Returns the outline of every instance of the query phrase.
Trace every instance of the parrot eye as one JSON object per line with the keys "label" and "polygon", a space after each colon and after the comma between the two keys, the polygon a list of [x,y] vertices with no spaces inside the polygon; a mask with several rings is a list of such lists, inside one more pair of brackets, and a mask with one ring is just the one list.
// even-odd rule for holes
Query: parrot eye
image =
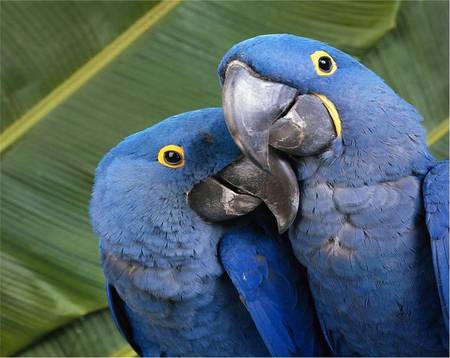
{"label": "parrot eye", "polygon": [[311,59],[314,65],[316,72],[319,76],[328,76],[335,72],[337,68],[336,64],[333,59],[329,54],[324,51],[316,51],[311,55]]}
{"label": "parrot eye", "polygon": [[332,67],[332,63],[330,58],[326,56],[323,56],[319,58],[318,63],[319,68],[321,69],[325,72],[327,72],[331,71]]}
{"label": "parrot eye", "polygon": [[180,168],[184,166],[184,151],[182,147],[175,145],[167,145],[160,149],[158,156],[158,160],[161,164],[170,168]]}

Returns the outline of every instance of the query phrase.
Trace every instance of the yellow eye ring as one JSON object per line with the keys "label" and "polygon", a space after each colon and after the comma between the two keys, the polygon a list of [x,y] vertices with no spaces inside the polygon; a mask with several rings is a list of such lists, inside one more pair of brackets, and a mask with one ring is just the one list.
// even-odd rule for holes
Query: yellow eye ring
{"label": "yellow eye ring", "polygon": [[185,163],[184,155],[184,151],[182,147],[175,145],[167,145],[160,149],[158,156],[158,162],[167,167],[175,169],[183,167]]}
{"label": "yellow eye ring", "polygon": [[316,51],[310,56],[315,68],[316,73],[320,76],[329,76],[333,74],[336,70],[337,66],[334,60],[327,52],[320,50]]}

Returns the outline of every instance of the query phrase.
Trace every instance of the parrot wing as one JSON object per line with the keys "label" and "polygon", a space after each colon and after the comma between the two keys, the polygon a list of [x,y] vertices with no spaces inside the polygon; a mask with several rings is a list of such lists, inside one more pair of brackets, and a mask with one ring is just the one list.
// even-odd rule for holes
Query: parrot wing
{"label": "parrot wing", "polygon": [[106,282],[106,288],[107,302],[114,322],[117,328],[121,334],[135,351],[142,357],[142,353],[140,347],[136,343],[133,336],[132,331],[131,324],[128,319],[125,308],[126,304],[119,295],[116,290],[114,286]]}
{"label": "parrot wing", "polygon": [[288,237],[272,237],[256,226],[247,226],[243,228],[234,229],[226,233],[222,240],[220,248],[220,255],[225,269],[231,279],[268,349],[273,356],[322,356],[330,354],[323,337],[307,282],[306,270],[298,263],[292,253]]}
{"label": "parrot wing", "polygon": [[448,332],[449,308],[449,161],[441,161],[434,166],[425,177],[423,187],[424,203],[426,215],[426,223],[431,239],[432,253],[433,257],[434,269],[442,307],[447,329]]}

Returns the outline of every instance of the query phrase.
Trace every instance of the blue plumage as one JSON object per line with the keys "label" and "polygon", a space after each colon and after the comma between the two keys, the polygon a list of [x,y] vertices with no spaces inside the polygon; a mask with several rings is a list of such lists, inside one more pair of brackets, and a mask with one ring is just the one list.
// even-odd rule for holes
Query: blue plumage
{"label": "blue plumage", "polygon": [[[208,223],[197,215],[188,205],[187,194],[196,184],[217,173],[241,155],[227,131],[221,109],[206,109],[172,117],[152,127],[127,138],[107,154],[98,166],[90,209],[93,226],[100,239],[100,250],[107,287],[108,301],[115,321],[124,336],[140,354],[147,356],[263,356],[270,354],[258,332],[262,334],[266,342],[276,341],[278,337],[293,337],[287,351],[281,345],[267,347],[276,354],[295,352],[317,352],[320,340],[311,329],[314,325],[315,313],[306,293],[298,299],[299,306],[295,305],[298,291],[278,286],[281,282],[264,281],[264,291],[258,291],[258,297],[272,304],[259,309],[260,317],[264,314],[269,315],[274,326],[268,326],[265,321],[253,320],[239,299],[239,294],[226,274],[218,256],[218,245],[227,229],[226,225]],[[185,165],[174,169],[160,163],[160,149],[170,145],[184,149]],[[294,277],[299,265],[291,267],[289,262],[270,262],[272,270],[300,282],[301,277]],[[262,247],[267,258],[284,256],[274,250],[287,250],[262,236]],[[249,270],[259,270],[258,262],[243,262],[248,258],[232,248],[229,240],[227,246],[234,251],[232,263],[244,263]],[[253,245],[259,246],[255,236],[244,236],[250,240],[245,247],[251,250]],[[288,324],[277,320],[285,317],[285,313],[291,313]],[[280,288],[286,295],[273,295]],[[293,303],[287,311],[284,302]],[[233,231],[232,238],[236,239],[239,231]],[[235,244],[244,244],[244,238]],[[301,315],[297,322],[295,314]],[[223,263],[230,262],[224,257]],[[301,322],[305,322],[304,332]]]}
{"label": "blue plumage", "polygon": [[[228,64],[236,60],[244,63],[252,69],[258,78],[287,85],[294,88],[301,94],[324,94],[334,105],[339,115],[342,131],[324,151],[305,157],[292,157],[292,162],[297,171],[300,188],[300,210],[289,234],[296,258],[307,267],[309,282],[323,331],[335,355],[392,356],[448,356],[448,333],[445,328],[448,318],[448,174],[447,162],[436,165],[425,144],[425,131],[420,122],[422,118],[414,108],[402,99],[374,73],[348,55],[321,42],[290,35],[265,35],[236,44],[224,57],[219,67],[219,76],[224,82]],[[336,71],[331,74],[319,77],[311,54],[322,50],[336,62]]]}
{"label": "blue plumage", "polygon": [[221,242],[220,254],[224,267],[238,291],[242,300],[253,318],[257,328],[273,356],[323,356],[329,354],[316,318],[309,289],[307,285],[306,272],[295,260],[291,252],[290,244],[286,235],[280,238],[271,237],[256,227],[249,226],[228,231]]}
{"label": "blue plumage", "polygon": [[449,161],[444,161],[435,165],[430,171],[425,178],[423,191],[427,225],[431,238],[432,251],[434,267],[444,318],[448,333],[449,315]]}

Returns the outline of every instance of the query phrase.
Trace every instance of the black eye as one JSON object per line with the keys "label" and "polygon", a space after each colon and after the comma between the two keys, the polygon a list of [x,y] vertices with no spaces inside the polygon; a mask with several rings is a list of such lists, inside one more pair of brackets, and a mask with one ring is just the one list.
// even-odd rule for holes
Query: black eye
{"label": "black eye", "polygon": [[174,165],[181,163],[183,159],[181,155],[175,151],[166,151],[164,154],[164,158],[167,163]]}
{"label": "black eye", "polygon": [[332,61],[330,57],[326,56],[323,56],[318,59],[318,65],[321,70],[325,72],[330,72],[332,68]]}

